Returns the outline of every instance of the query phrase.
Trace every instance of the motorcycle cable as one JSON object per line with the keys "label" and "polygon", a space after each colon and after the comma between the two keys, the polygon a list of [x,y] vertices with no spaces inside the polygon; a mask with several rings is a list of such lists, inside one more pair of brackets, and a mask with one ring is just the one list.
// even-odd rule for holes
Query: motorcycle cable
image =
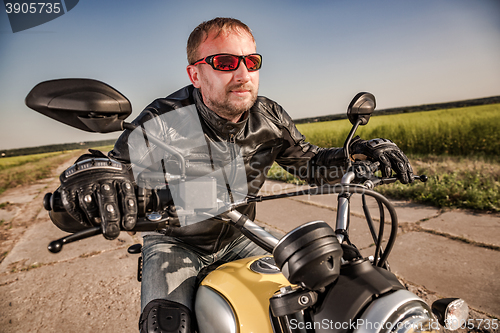
{"label": "motorcycle cable", "polygon": [[[341,185],[337,184],[335,185],[325,185],[304,190],[276,195],[262,196],[246,199],[247,203],[264,201],[303,195],[339,194],[347,193],[352,194],[364,194],[375,198],[379,204],[380,212],[381,210],[383,217],[383,206],[385,206],[389,212],[391,219],[391,232],[385,250],[377,262],[378,265],[383,265],[386,261],[395,243],[398,226],[397,214],[394,207],[384,196],[361,185],[352,184],[348,185]],[[382,239],[379,234],[378,241],[379,239],[379,250]],[[381,220],[381,228],[383,228],[383,224]],[[390,181],[394,181],[391,178]]]}

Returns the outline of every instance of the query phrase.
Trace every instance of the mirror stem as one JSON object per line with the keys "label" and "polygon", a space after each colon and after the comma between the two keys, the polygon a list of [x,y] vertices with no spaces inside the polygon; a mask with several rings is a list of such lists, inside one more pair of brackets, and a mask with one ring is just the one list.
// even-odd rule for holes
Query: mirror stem
{"label": "mirror stem", "polygon": [[352,128],[344,144],[344,153],[347,163],[347,169],[351,168],[352,162],[350,158],[350,154],[349,147],[353,137],[356,131],[359,126],[363,121],[361,118],[358,118]]}
{"label": "mirror stem", "polygon": [[[179,162],[180,173],[181,179],[185,180],[186,176],[185,159],[178,151],[162,142],[162,141],[151,134],[146,132],[145,128],[141,126],[143,134],[145,139],[150,141],[157,145],[164,150],[177,158]],[[136,125],[131,123],[123,122],[123,128],[132,131],[140,127]]]}

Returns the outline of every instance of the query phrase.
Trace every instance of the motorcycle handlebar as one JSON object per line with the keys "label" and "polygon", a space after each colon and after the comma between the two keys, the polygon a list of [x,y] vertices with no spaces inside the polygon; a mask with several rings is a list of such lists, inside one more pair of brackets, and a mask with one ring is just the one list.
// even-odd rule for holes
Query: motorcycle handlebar
{"label": "motorcycle handlebar", "polygon": [[[85,230],[77,232],[54,241],[49,244],[48,249],[51,253],[56,253],[60,252],[65,244],[97,235],[102,234],[101,226],[96,226]],[[246,203],[266,201],[279,198],[302,195],[326,194],[331,193],[339,193],[338,190],[332,191],[331,186],[322,186],[303,191],[267,196],[248,198]],[[134,228],[128,231],[156,231],[165,228],[169,218],[163,218],[156,221],[150,219],[147,217],[139,217]],[[58,212],[65,211],[64,207],[60,199],[57,191],[53,193],[47,193],[42,201],[45,209]],[[399,179],[392,177],[390,178],[373,178],[365,182],[364,186],[368,188],[372,188],[379,185],[394,183]],[[266,241],[261,246],[267,249],[271,248],[272,244],[276,239],[273,237],[263,237],[269,240],[274,238],[271,242]],[[420,176],[413,176],[413,180],[419,180],[426,183],[428,176],[422,175]],[[354,177],[349,177],[351,182]],[[348,186],[350,184],[343,184]]]}

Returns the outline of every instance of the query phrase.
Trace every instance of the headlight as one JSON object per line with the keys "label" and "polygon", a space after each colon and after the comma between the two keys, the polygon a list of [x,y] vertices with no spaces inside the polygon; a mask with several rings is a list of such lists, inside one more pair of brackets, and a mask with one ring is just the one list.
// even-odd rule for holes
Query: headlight
{"label": "headlight", "polygon": [[354,333],[432,333],[439,332],[441,327],[428,305],[418,297],[409,291],[402,289],[377,299],[370,304],[358,320],[361,324],[354,331]]}
{"label": "headlight", "polygon": [[429,307],[424,303],[413,301],[406,304],[395,312],[387,321],[385,327],[387,333],[423,333],[440,332],[440,327],[439,322],[435,319]]}

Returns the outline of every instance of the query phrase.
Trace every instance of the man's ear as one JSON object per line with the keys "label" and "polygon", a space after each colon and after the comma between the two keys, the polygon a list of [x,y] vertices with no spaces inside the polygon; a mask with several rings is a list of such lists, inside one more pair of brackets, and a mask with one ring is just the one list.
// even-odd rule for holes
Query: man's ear
{"label": "man's ear", "polygon": [[200,83],[199,72],[197,67],[193,65],[188,65],[186,69],[190,80],[195,88],[200,88]]}

